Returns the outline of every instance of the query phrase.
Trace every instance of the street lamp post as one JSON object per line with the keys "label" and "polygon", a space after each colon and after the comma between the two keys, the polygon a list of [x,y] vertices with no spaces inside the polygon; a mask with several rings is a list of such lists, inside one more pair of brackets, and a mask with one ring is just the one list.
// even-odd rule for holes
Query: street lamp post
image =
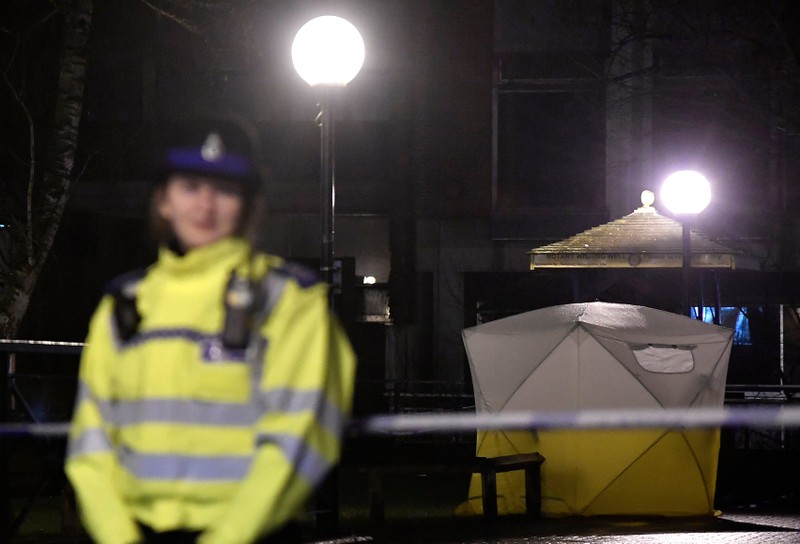
{"label": "street lamp post", "polygon": [[706,208],[710,202],[711,194],[709,182],[703,175],[695,171],[683,170],[674,173],[667,177],[661,187],[661,199],[666,207],[674,214],[681,217],[682,229],[682,273],[683,311],[691,317],[691,307],[689,301],[689,278],[691,266],[691,230],[690,223],[691,219]]}
{"label": "street lamp post", "polygon": [[321,16],[311,20],[302,26],[295,36],[291,50],[293,64],[300,77],[312,87],[320,90],[318,123],[321,137],[320,166],[321,173],[320,196],[321,243],[320,270],[325,280],[332,286],[334,278],[334,261],[335,163],[335,92],[346,86],[359,72],[364,62],[365,50],[363,39],[357,29],[345,19],[334,16]]}
{"label": "street lamp post", "polygon": [[[321,16],[304,23],[293,40],[291,51],[293,64],[300,77],[312,87],[320,91],[318,123],[321,137],[320,160],[321,177],[320,182],[320,203],[321,247],[320,270],[324,279],[329,285],[329,305],[333,309],[334,258],[335,166],[335,94],[356,77],[364,63],[365,49],[363,40],[357,29],[347,20],[334,16]],[[339,512],[338,469],[334,468],[320,485],[316,496],[318,505],[317,522],[319,531],[332,534],[337,530]]]}

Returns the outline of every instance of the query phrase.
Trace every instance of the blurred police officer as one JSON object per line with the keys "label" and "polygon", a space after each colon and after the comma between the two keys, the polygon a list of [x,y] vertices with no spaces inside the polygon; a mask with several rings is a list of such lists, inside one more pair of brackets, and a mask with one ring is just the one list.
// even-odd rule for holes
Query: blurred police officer
{"label": "blurred police officer", "polygon": [[66,471],[76,493],[85,527],[94,540],[103,544],[151,542],[197,542],[203,544],[232,544],[290,540],[288,527],[314,489],[339,458],[341,432],[351,405],[355,360],[350,345],[328,306],[327,285],[318,281],[315,273],[274,256],[255,252],[245,235],[255,215],[261,178],[252,131],[242,123],[220,120],[194,123],[163,154],[159,179],[152,195],[151,219],[160,244],[157,261],[145,270],[114,279],[93,316],[80,367],[78,395],[70,433]]}

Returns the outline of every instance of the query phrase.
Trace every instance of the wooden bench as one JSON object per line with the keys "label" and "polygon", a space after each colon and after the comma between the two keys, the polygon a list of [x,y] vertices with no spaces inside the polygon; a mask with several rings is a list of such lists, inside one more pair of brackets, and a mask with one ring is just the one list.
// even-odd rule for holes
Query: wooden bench
{"label": "wooden bench", "polygon": [[457,460],[451,463],[401,464],[368,467],[369,475],[369,489],[370,521],[375,525],[382,525],[384,521],[384,494],[382,474],[390,472],[404,474],[422,474],[434,472],[465,472],[481,474],[483,512],[486,519],[492,521],[498,517],[496,474],[500,473],[521,470],[525,470],[525,493],[526,515],[533,518],[540,516],[541,506],[541,466],[545,459],[538,452],[495,457],[475,457],[469,460]]}

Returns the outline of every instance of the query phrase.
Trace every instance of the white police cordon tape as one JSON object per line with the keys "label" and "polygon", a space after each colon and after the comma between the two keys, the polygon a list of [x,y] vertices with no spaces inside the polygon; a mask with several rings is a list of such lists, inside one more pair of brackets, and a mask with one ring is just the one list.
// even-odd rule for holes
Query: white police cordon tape
{"label": "white police cordon tape", "polygon": [[[454,413],[432,413],[401,415],[379,415],[353,421],[349,429],[356,434],[389,434],[430,432],[435,433],[500,430],[596,429],[744,427],[751,428],[783,428],[800,427],[800,405],[784,405],[780,406],[768,406],[709,408],[641,409],[632,410],[612,409],[573,411],[507,412],[492,414]],[[46,423],[34,424],[10,423],[0,425],[0,435],[62,436],[68,432],[69,423]]]}
{"label": "white police cordon tape", "polygon": [[7,435],[16,435],[35,436],[50,437],[65,436],[68,432],[70,423],[7,423],[5,424],[0,424],[0,436]]}
{"label": "white police cordon tape", "polygon": [[743,427],[755,428],[800,427],[800,406],[760,407],[649,409],[612,409],[572,411],[507,412],[490,414],[438,413],[414,414],[398,416],[375,416],[355,423],[356,430],[367,433],[453,432],[483,430],[605,429],[638,428],[692,428]]}

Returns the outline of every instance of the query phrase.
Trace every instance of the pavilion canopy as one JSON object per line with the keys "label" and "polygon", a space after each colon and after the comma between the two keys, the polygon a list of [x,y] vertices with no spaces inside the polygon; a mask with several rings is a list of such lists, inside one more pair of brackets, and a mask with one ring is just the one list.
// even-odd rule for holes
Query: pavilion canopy
{"label": "pavilion canopy", "polygon": [[[564,240],[530,250],[530,269],[545,268],[679,268],[683,265],[682,224],[674,219],[660,215],[654,207],[642,206],[632,213],[614,221],[587,230]],[[698,268],[720,268],[735,269],[736,257],[740,252],[720,244],[693,230],[690,235],[691,266]]]}

